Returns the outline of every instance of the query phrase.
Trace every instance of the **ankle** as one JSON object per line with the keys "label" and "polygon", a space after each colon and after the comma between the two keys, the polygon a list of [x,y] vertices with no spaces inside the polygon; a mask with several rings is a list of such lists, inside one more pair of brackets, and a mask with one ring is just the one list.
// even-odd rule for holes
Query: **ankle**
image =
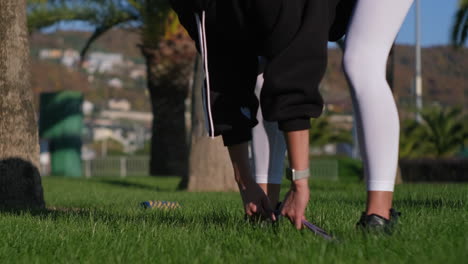
{"label": "ankle", "polygon": [[366,212],[366,215],[370,215],[374,214],[384,218],[388,220],[390,219],[390,209],[386,210],[369,210],[369,208]]}
{"label": "ankle", "polygon": [[368,191],[368,196],[366,214],[370,215],[374,214],[382,217],[386,219],[390,219],[390,209],[392,208],[393,192],[381,191]]}

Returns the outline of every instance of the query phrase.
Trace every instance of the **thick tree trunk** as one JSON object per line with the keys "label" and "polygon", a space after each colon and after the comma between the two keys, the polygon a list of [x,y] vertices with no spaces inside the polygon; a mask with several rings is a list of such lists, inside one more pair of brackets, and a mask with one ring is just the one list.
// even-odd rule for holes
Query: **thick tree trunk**
{"label": "thick tree trunk", "polygon": [[26,23],[26,0],[0,0],[0,7],[0,207],[7,208],[41,208],[45,206],[39,170],[39,149],[37,124],[33,104],[32,92],[30,84],[29,54],[28,37]]}
{"label": "thick tree trunk", "polygon": [[147,86],[149,91],[152,104],[153,120],[150,169],[150,175],[172,175],[186,177],[188,169],[188,146],[186,129],[185,124],[185,101],[188,95],[188,89],[192,71],[193,59],[195,54],[195,50],[189,37],[183,36],[177,36],[173,39],[162,40],[157,46],[153,45],[141,45],[141,51],[146,61],[148,77],[148,81]]}
{"label": "thick tree trunk", "polygon": [[207,136],[205,130],[205,121],[203,105],[202,92],[201,92],[204,78],[203,73],[201,60],[199,58],[196,63],[193,85],[192,106],[192,123],[191,144],[189,162],[189,175],[181,180],[180,188],[188,188],[189,191],[233,191],[238,190],[237,185],[234,179],[233,169],[229,157],[227,150],[224,146],[220,137],[212,139]]}

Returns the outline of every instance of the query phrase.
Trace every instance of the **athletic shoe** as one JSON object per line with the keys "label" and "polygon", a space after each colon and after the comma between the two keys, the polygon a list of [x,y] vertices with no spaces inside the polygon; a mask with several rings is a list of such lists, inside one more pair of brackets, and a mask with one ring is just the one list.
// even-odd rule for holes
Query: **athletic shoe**
{"label": "athletic shoe", "polygon": [[388,234],[392,234],[394,228],[398,221],[398,219],[401,214],[392,208],[390,211],[390,219],[387,219],[379,215],[374,214],[368,215],[364,212],[362,214],[360,219],[356,225],[357,228],[366,231],[372,231],[383,232]]}

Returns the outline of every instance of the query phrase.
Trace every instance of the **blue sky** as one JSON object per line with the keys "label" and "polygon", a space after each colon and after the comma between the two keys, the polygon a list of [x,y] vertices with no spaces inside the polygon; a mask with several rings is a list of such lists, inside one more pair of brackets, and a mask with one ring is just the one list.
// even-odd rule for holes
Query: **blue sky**
{"label": "blue sky", "polygon": [[[445,45],[450,42],[450,29],[452,25],[455,12],[457,11],[458,0],[420,0],[421,4],[421,20],[422,30],[421,34],[423,46]],[[413,4],[397,38],[397,43],[406,44],[414,44],[415,40],[415,13],[414,4]],[[374,0],[377,1],[381,0]]]}

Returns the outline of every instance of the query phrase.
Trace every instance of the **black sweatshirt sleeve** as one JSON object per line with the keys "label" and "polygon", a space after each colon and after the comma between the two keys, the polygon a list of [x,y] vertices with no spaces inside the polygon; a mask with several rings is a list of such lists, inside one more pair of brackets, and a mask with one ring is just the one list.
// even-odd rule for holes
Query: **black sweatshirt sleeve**
{"label": "black sweatshirt sleeve", "polygon": [[201,51],[200,46],[199,35],[195,18],[195,12],[201,16],[200,10],[204,11],[206,18],[206,29],[208,68],[209,84],[205,79],[205,109],[209,109],[206,114],[207,122],[213,123],[215,136],[222,135],[224,143],[227,146],[239,144],[251,140],[252,134],[251,130],[257,124],[256,115],[258,107],[258,101],[254,93],[258,67],[257,55],[248,40],[246,32],[237,31],[226,22],[227,17],[232,15],[232,10],[226,10],[220,1],[200,1],[172,0],[171,2],[181,22],[197,45],[197,50]]}

